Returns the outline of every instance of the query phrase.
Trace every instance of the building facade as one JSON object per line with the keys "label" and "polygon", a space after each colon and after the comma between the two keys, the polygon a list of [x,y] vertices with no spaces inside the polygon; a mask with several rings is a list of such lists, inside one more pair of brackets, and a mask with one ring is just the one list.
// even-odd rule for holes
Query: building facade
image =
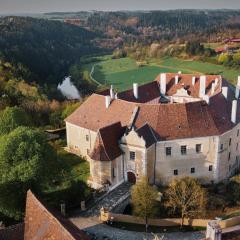
{"label": "building facade", "polygon": [[238,101],[240,85],[240,77],[235,90],[220,75],[211,75],[205,76],[185,74],[168,74],[162,73],[153,81],[144,85],[133,84],[133,89],[118,93],[114,91],[113,87],[103,92],[91,95],[77,110],[66,119],[67,145],[69,151],[86,157],[90,164],[90,173],[89,184],[95,188],[99,188],[106,184],[113,188],[125,181],[136,182],[142,175],[147,176],[151,184],[166,184],[174,178],[185,176],[194,176],[203,183],[215,183],[226,180],[238,170],[239,164],[240,149],[239,145],[240,139],[240,114]]}

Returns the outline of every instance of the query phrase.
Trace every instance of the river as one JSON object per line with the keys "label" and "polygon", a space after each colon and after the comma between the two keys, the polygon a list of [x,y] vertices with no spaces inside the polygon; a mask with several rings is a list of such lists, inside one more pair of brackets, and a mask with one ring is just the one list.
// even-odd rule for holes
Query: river
{"label": "river", "polygon": [[65,77],[62,83],[61,84],[59,83],[57,88],[58,88],[65,97],[70,100],[73,99],[80,99],[81,97],[79,92],[75,85],[71,82],[71,78],[69,77]]}

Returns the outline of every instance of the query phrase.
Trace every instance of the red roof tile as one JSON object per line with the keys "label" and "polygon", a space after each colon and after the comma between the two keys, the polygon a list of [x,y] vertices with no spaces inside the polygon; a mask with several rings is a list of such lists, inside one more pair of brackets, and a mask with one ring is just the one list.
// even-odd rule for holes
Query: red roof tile
{"label": "red roof tile", "polygon": [[62,217],[56,213],[54,213],[48,209],[35,197],[31,191],[28,191],[27,196],[26,210],[25,219],[25,223],[24,240],[31,240],[35,239],[40,240],[50,239],[73,240],[91,240],[85,233],[80,230],[68,220]]}
{"label": "red roof tile", "polygon": [[95,143],[94,148],[90,156],[93,160],[104,161],[110,161],[115,159],[121,155],[122,153],[118,143],[124,133],[125,129],[126,128],[122,127],[120,122],[116,123],[108,126],[104,128],[99,129],[99,130]]}

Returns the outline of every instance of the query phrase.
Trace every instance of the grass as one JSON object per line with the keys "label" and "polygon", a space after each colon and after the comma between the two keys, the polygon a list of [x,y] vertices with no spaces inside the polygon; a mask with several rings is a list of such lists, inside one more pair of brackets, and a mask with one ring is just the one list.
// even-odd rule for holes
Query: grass
{"label": "grass", "polygon": [[70,153],[66,152],[63,148],[65,145],[64,141],[58,140],[52,143],[57,152],[56,167],[56,173],[53,173],[54,177],[52,184],[48,186],[44,192],[43,197],[51,206],[55,207],[59,207],[61,202],[65,202],[68,209],[80,206],[80,202],[84,200],[89,200],[91,193],[91,189],[87,186],[86,182],[90,172],[89,163],[84,159],[80,157]]}
{"label": "grass", "polygon": [[118,91],[122,91],[131,88],[133,83],[143,84],[154,80],[159,73],[166,72],[171,72],[176,73],[181,70],[184,73],[214,74],[219,74],[235,85],[237,77],[239,73],[238,70],[229,68],[224,66],[211,63],[198,61],[194,60],[186,60],[175,58],[170,57],[166,58],[154,59],[148,59],[148,64],[140,67],[137,65],[135,60],[128,58],[112,59],[110,55],[105,55],[107,56],[95,57],[94,62],[90,62],[88,58],[88,63],[82,66],[83,70],[91,71],[92,67],[95,65],[93,76],[94,79],[103,85],[110,86],[112,83]]}
{"label": "grass", "polygon": [[[97,61],[83,65],[83,70],[91,71],[93,65],[95,65],[95,69],[93,74],[93,78],[97,81],[103,85],[109,85],[113,84],[118,91],[122,91],[131,88],[133,83],[143,84],[154,80],[159,73],[164,72],[177,72],[178,69],[170,67],[152,66],[148,65],[140,67],[137,65],[135,60],[129,58],[113,59],[109,56],[102,56],[104,57],[99,57]],[[184,73],[192,73],[188,70],[184,70]]]}

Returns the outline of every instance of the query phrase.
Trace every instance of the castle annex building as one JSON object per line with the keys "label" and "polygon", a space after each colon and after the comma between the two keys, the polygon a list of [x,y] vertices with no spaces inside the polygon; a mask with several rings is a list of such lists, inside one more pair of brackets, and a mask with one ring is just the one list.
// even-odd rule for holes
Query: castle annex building
{"label": "castle annex building", "polygon": [[224,180],[233,175],[239,167],[240,143],[240,111],[238,102],[240,85],[240,77],[236,89],[218,75],[210,75],[206,76],[183,74],[162,73],[153,81],[144,85],[133,84],[133,89],[118,93],[112,88],[101,93],[92,95],[71,115],[66,119],[67,139],[67,144],[70,151],[85,156],[90,163],[90,175],[89,182],[94,188],[98,188],[108,183],[112,188],[125,181],[135,182],[143,175],[147,176],[150,182],[156,184],[161,183],[166,184],[174,177],[189,175],[197,178],[204,183],[217,182]]}

